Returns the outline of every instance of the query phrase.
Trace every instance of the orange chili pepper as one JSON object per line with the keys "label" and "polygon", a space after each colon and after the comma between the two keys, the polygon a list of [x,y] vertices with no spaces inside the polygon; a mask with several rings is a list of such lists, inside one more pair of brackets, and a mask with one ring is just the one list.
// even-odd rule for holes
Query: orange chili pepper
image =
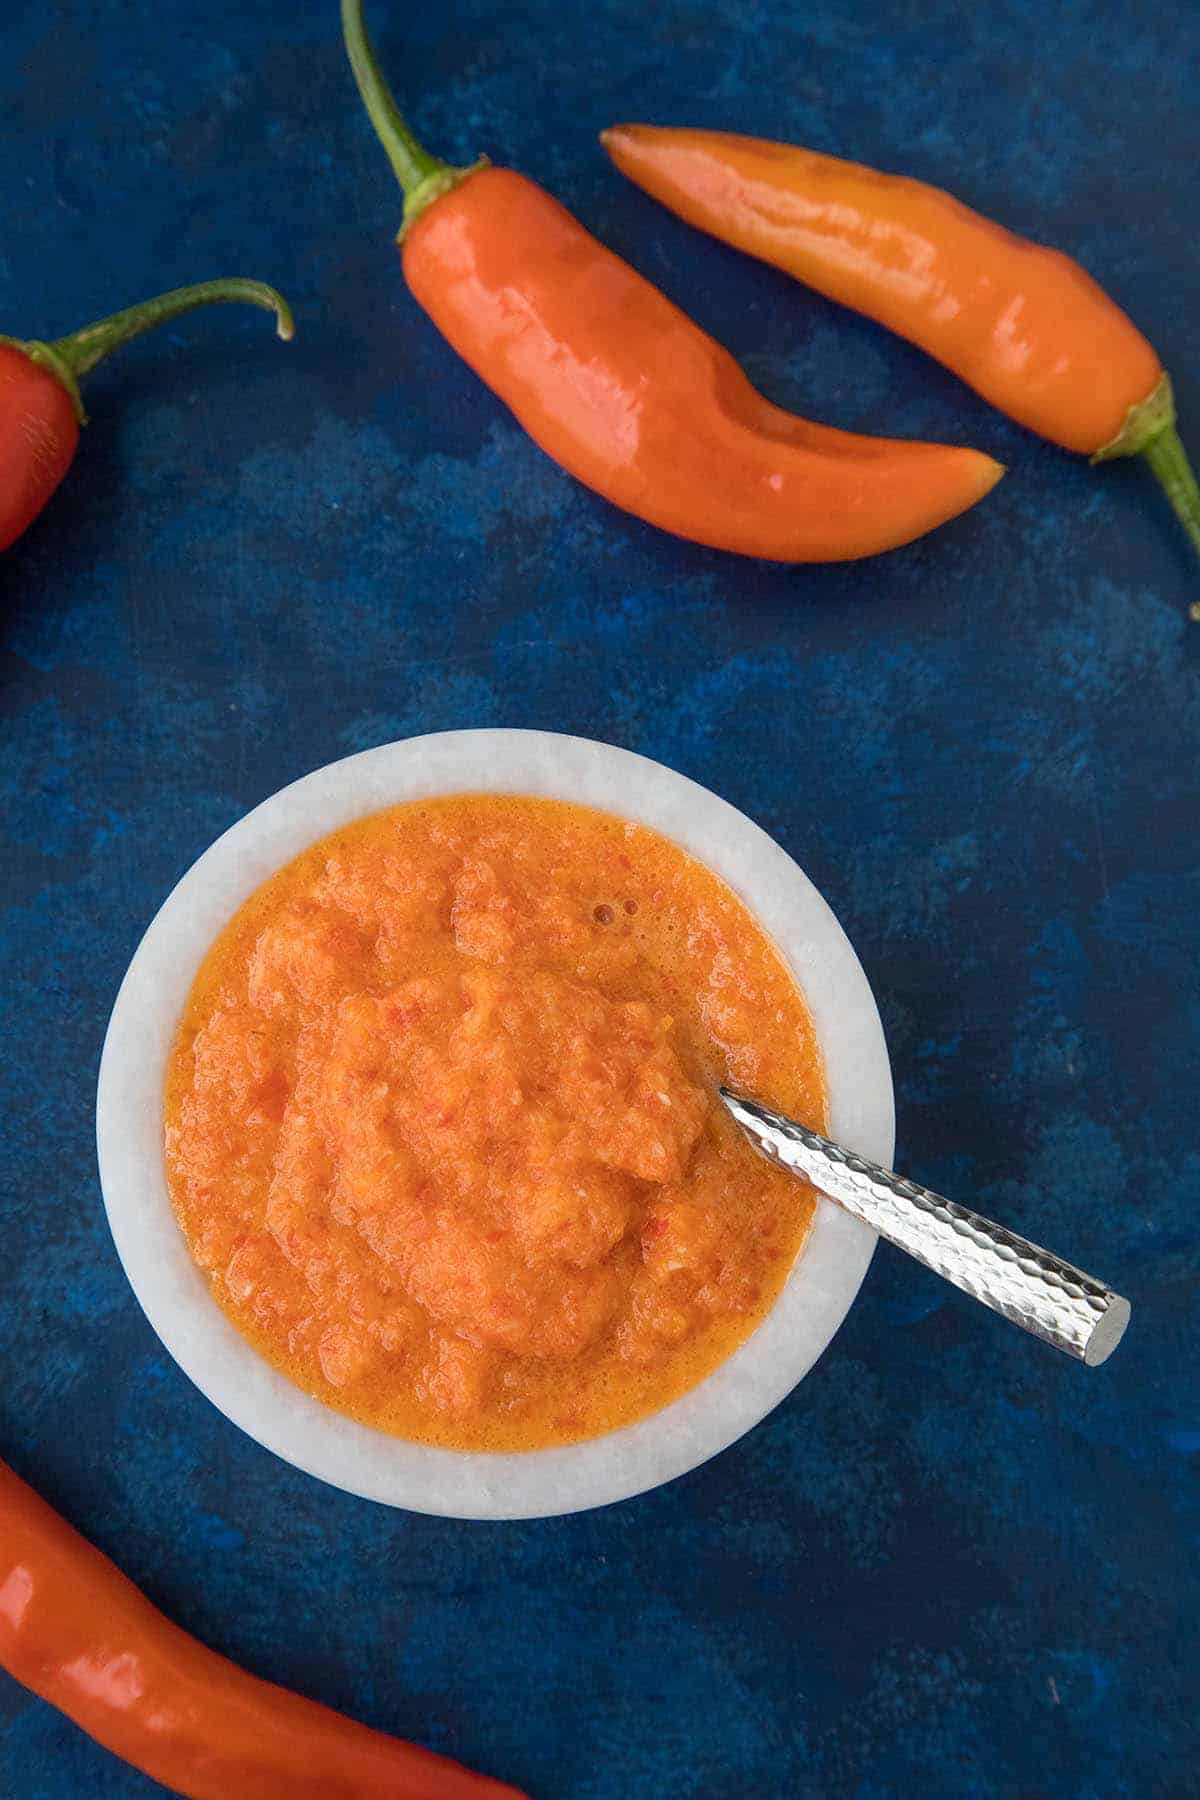
{"label": "orange chili pepper", "polygon": [[291,340],[294,325],[288,304],[276,290],[259,281],[231,278],[196,284],[165,293],[89,325],[67,337],[48,343],[0,336],[0,552],[6,549],[24,532],[48,502],[72,464],[85,416],[78,381],[115,349],[150,330],[200,306],[228,302],[253,304],[275,312],[279,338]]}
{"label": "orange chili pepper", "polygon": [[966,448],[860,437],[807,422],[772,405],[752,387],[733,358],[633,269],[599,243],[545,191],[519,174],[485,165],[456,170],[418,146],[384,84],[362,22],[360,0],[342,0],[342,18],[348,52],[364,102],[404,191],[403,266],[411,291],[456,350],[505,402],[535,441],[568,471],[625,510],[689,540],[758,557],[797,562],[858,558],[908,542],[966,509],[989,491],[1003,471],[994,460]]}
{"label": "orange chili pepper", "polygon": [[527,1800],[515,1788],[479,1775],[444,1757],[380,1733],[244,1671],[171,1624],[111,1562],[73,1529],[0,1461],[0,1665],[117,1755],[190,1800],[415,1800]]}
{"label": "orange chili pepper", "polygon": [[1055,443],[1099,461],[1144,453],[1196,548],[1200,552],[1200,492],[1177,433],[1171,385],[1155,351],[1126,315],[1071,257],[1016,236],[932,186],[798,147],[716,131],[617,125],[600,136],[617,168],[682,218],[879,322],[924,349],[1006,414]]}

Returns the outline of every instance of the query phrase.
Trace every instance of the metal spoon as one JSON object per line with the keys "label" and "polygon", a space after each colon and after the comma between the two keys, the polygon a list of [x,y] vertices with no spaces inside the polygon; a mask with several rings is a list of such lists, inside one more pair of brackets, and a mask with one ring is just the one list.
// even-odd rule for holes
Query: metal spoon
{"label": "metal spoon", "polygon": [[730,1113],[760,1153],[807,1181],[835,1203],[951,1283],[1041,1339],[1092,1367],[1104,1362],[1120,1342],[1130,1316],[1130,1303],[1094,1278],[998,1224],[858,1156],[800,1124],[722,1087],[719,1093]]}

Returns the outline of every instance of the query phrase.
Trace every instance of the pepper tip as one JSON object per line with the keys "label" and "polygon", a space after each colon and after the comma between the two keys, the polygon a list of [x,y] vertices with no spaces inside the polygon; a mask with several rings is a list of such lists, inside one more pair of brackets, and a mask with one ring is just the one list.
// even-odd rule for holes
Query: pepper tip
{"label": "pepper tip", "polygon": [[1008,466],[983,452],[977,452],[982,462],[980,471],[982,482],[980,498],[991,492],[1008,471]]}

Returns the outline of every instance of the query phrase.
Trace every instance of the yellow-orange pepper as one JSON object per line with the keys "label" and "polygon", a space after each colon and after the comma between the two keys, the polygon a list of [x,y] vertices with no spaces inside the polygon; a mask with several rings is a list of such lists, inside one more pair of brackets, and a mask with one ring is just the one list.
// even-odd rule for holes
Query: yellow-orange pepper
{"label": "yellow-orange pepper", "polygon": [[1154,349],[1127,316],[1071,257],[1012,234],[933,186],[799,147],[716,131],[619,125],[600,135],[617,168],[681,217],[879,322],[924,349],[1006,414],[1057,444],[1098,461],[1144,453],[1199,552],[1200,493],[1178,437],[1170,382]]}

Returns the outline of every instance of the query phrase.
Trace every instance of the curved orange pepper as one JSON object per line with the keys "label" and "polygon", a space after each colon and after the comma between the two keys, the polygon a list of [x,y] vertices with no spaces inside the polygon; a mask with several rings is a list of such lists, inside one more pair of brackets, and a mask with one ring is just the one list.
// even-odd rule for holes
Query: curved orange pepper
{"label": "curved orange pepper", "polygon": [[606,150],[623,173],[684,219],[886,326],[931,354],[1002,411],[1060,446],[1102,460],[1144,452],[1194,544],[1200,551],[1200,493],[1175,429],[1171,385],[1156,352],[1127,316],[1072,258],[1010,233],[931,185],[789,145],[716,131],[625,124],[601,133]]}
{"label": "curved orange pepper", "polygon": [[1004,471],[997,462],[971,449],[857,436],[808,422],[773,405],[754,389],[732,357],[632,268],[598,242],[552,196],[521,175],[497,168],[452,169],[417,146],[385,86],[362,24],[360,0],[342,0],[347,49],[366,105],[404,190],[403,267],[412,293],[463,358],[505,402],[537,443],[577,478],[629,512],[686,539],[756,557],[798,562],[854,559],[906,543],[966,509],[988,492]]}
{"label": "curved orange pepper", "polygon": [[380,1733],[242,1670],[169,1622],[111,1562],[77,1533],[4,1463],[0,1461],[0,1667],[65,1713],[109,1750],[190,1800],[412,1800],[527,1800],[515,1788],[479,1775],[442,1756]]}

